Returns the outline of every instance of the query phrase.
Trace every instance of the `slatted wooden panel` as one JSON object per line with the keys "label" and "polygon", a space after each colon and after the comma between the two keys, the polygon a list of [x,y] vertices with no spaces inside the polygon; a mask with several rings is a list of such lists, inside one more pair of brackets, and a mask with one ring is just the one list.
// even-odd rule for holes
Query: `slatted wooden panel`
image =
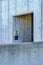
{"label": "slatted wooden panel", "polygon": [[18,33],[19,31],[18,37],[18,41],[25,42],[31,42],[32,40],[32,33],[33,35],[32,26],[32,22],[33,24],[32,18],[32,14],[28,15],[27,15],[16,17],[15,16],[16,21],[15,19],[13,27],[15,27],[14,30],[15,33],[17,29]]}

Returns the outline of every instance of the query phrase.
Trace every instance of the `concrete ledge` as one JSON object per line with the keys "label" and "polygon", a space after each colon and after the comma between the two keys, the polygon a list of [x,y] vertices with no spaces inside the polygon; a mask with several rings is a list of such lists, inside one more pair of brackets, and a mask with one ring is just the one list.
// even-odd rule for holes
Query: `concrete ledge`
{"label": "concrete ledge", "polygon": [[5,44],[0,44],[0,48],[2,46],[6,47],[4,46],[9,47],[10,47],[14,46],[22,48],[21,47],[27,48],[31,48],[36,47],[36,48],[43,47],[43,42],[29,42],[27,43],[17,43]]}

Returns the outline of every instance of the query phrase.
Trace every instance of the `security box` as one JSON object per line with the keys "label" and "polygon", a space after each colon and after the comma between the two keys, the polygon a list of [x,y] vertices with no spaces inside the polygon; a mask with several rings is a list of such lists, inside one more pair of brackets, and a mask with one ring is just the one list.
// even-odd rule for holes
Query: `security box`
{"label": "security box", "polygon": [[29,14],[17,15],[13,17],[13,24],[14,22],[13,27],[13,39],[14,41],[23,42],[33,42],[33,13]]}

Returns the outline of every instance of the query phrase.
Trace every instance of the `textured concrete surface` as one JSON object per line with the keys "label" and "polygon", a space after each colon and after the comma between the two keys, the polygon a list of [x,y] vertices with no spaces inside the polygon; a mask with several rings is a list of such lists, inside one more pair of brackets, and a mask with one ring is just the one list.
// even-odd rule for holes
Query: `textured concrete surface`
{"label": "textured concrete surface", "polygon": [[43,43],[28,43],[30,44],[25,44],[21,45],[23,44],[18,45],[14,45],[4,46],[0,46],[0,64],[3,65],[43,65]]}
{"label": "textured concrete surface", "polygon": [[[13,16],[17,15],[18,14],[23,14],[24,12],[24,14],[28,12],[29,14],[29,12],[33,12],[33,19],[34,17],[33,21],[34,23],[33,24],[34,28],[33,26],[34,34],[33,33],[34,37],[33,35],[34,39],[34,42],[42,42],[43,40],[43,4],[42,6],[43,2],[42,0],[0,0],[0,65],[43,65],[43,43],[17,43],[17,44],[14,42],[13,44],[13,23],[15,20],[13,22]],[[41,16],[42,14],[42,18],[41,20]],[[42,13],[41,11],[42,8]],[[13,45],[14,43],[15,45]]]}
{"label": "textured concrete surface", "polygon": [[[0,29],[1,27],[0,32],[0,42],[3,44],[12,43],[13,41],[13,23],[15,20],[13,22],[13,16],[17,15],[18,14],[23,14],[24,12],[24,14],[28,12],[29,14],[29,12],[33,12],[33,34],[34,42],[39,42],[43,41],[43,28],[42,24],[43,20],[41,18],[41,4],[43,9],[43,5],[41,3],[42,0],[22,0],[24,1],[20,0],[0,0],[0,13],[1,11],[0,15],[1,13],[3,14],[1,15],[0,16],[2,16],[2,21],[1,19],[0,22]],[[1,3],[2,3],[2,4],[1,5]],[[12,5],[12,3],[13,3],[13,4]],[[2,11],[1,10],[2,8]],[[43,12],[42,11],[42,13],[43,13]],[[42,16],[43,16],[43,15],[42,14]]]}

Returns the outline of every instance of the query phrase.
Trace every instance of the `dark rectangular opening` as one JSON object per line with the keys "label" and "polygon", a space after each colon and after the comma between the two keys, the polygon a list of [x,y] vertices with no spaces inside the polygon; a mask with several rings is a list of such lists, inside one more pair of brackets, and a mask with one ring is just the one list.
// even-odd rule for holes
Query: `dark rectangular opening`
{"label": "dark rectangular opening", "polygon": [[[13,27],[13,34],[14,40],[18,40],[19,43],[19,41],[22,42],[33,42],[33,13],[29,14],[21,15],[17,16],[19,15],[13,17],[13,22],[14,20]],[[16,32],[16,33],[15,34],[15,32]]]}
{"label": "dark rectangular opening", "polygon": [[14,39],[17,40],[18,40],[18,36],[14,36]]}

